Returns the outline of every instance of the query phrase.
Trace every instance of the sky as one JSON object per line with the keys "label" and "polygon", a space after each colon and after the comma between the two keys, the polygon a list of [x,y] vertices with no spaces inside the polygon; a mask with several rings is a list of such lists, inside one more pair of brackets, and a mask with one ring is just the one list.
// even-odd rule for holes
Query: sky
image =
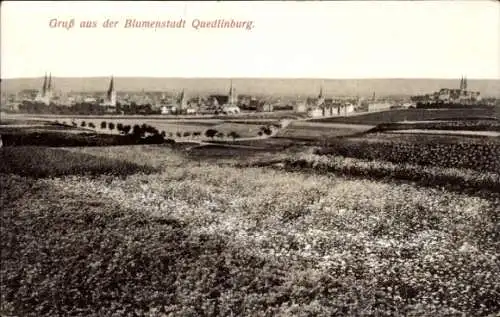
{"label": "sky", "polygon": [[[4,1],[1,8],[1,78],[40,77],[47,71],[58,77],[88,77],[113,75],[119,77],[189,77],[346,78],[458,78],[463,75],[479,79],[500,79],[500,1],[412,1],[220,2],[51,2]],[[185,28],[124,28],[127,19],[150,21],[185,20]],[[253,28],[228,29],[204,28],[195,29],[192,24],[217,19],[253,22]],[[97,28],[80,28],[81,21],[96,21]],[[107,19],[119,22],[115,28],[104,28],[103,24]],[[68,27],[50,27],[57,22]],[[67,25],[74,18],[74,27]]]}

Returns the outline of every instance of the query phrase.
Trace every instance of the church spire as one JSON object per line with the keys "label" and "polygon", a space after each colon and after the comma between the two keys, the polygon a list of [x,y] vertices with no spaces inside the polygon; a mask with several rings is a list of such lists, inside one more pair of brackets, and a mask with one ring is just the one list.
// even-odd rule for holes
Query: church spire
{"label": "church spire", "polygon": [[229,97],[228,95],[229,103],[231,104],[235,104],[236,100],[235,102],[235,89],[233,87],[233,82],[231,78],[230,82]]}
{"label": "church spire", "polygon": [[47,73],[45,73],[42,89],[42,96],[45,96],[47,89]]}
{"label": "church spire", "polygon": [[49,76],[47,88],[48,91],[51,91],[52,87],[51,73],[49,73]]}
{"label": "church spire", "polygon": [[108,94],[110,95],[114,90],[114,78],[115,77],[111,76],[110,85],[109,84]]}
{"label": "church spire", "polygon": [[183,108],[185,96],[185,92],[183,88],[179,96],[178,101],[181,107],[182,108]]}
{"label": "church spire", "polygon": [[323,85],[321,85],[320,88],[320,90],[318,98],[323,98]]}

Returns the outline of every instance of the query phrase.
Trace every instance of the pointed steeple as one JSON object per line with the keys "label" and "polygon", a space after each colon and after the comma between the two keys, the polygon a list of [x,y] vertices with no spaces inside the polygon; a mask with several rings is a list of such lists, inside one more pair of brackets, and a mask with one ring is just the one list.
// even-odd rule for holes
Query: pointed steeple
{"label": "pointed steeple", "polygon": [[112,75],[111,78],[110,83],[108,91],[108,95],[112,95],[111,94],[114,90],[114,78]]}
{"label": "pointed steeple", "polygon": [[45,96],[47,89],[47,74],[45,73],[43,84],[42,91],[42,96]]}
{"label": "pointed steeple", "polygon": [[463,87],[464,85],[463,89],[466,90],[467,90],[467,77],[464,78],[464,82]]}
{"label": "pointed steeple", "polygon": [[320,88],[320,90],[318,98],[321,98],[319,99],[323,98],[323,85],[321,85]]}
{"label": "pointed steeple", "polygon": [[182,105],[184,101],[184,97],[185,93],[184,94],[184,90],[183,88],[179,96],[178,100],[181,105]]}
{"label": "pointed steeple", "polygon": [[233,86],[233,82],[231,78],[230,83],[230,87],[229,91],[228,100],[230,104],[235,104],[235,88]]}
{"label": "pointed steeple", "polygon": [[52,90],[52,84],[51,73],[49,73],[49,77],[48,81],[47,90],[50,91]]}

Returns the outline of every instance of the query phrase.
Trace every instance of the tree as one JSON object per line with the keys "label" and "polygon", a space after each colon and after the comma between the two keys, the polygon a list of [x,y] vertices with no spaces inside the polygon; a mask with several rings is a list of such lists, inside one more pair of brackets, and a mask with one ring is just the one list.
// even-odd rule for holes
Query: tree
{"label": "tree", "polygon": [[217,138],[223,138],[224,137],[224,133],[220,132],[219,131],[216,135]]}
{"label": "tree", "polygon": [[268,135],[271,135],[272,133],[271,129],[267,126],[263,126],[262,128],[261,126],[261,130],[264,134]]}
{"label": "tree", "polygon": [[108,126],[109,130],[114,130],[115,128],[115,124],[111,122],[109,122]]}
{"label": "tree", "polygon": [[128,134],[130,132],[131,128],[131,126],[129,125],[125,125],[123,128],[123,132],[126,134]]}
{"label": "tree", "polygon": [[86,122],[84,121],[81,122],[81,127],[86,127]]}
{"label": "tree", "polygon": [[181,132],[178,132],[176,133],[177,137],[181,137],[182,136]]}
{"label": "tree", "polygon": [[195,132],[194,131],[193,136],[200,136],[201,134],[201,132]]}
{"label": "tree", "polygon": [[207,131],[206,129],[205,136],[210,138],[214,138],[218,132],[217,130],[213,129],[208,129]]}
{"label": "tree", "polygon": [[165,131],[161,131],[160,135],[164,138],[166,137],[166,132]]}
{"label": "tree", "polygon": [[122,123],[118,123],[117,126],[117,130],[121,132],[123,132],[123,127],[124,127]]}
{"label": "tree", "polygon": [[101,124],[101,129],[106,129],[107,125],[107,122],[106,121],[102,121]]}
{"label": "tree", "polygon": [[144,134],[144,132],[140,126],[136,124],[136,125],[133,126],[133,130],[132,134],[136,137],[138,137],[138,138],[143,136]]}
{"label": "tree", "polygon": [[183,135],[184,137],[188,137],[192,134],[189,132],[184,132]]}
{"label": "tree", "polygon": [[92,122],[91,122],[87,125],[91,128],[95,128],[95,124]]}
{"label": "tree", "polygon": [[240,137],[240,136],[237,132],[233,131],[229,133],[228,136],[229,138],[230,136],[233,140]]}

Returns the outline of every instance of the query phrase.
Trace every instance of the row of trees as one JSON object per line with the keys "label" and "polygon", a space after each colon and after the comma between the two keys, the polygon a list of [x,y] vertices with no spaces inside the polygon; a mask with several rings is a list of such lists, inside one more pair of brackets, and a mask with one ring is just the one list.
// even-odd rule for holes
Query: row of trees
{"label": "row of trees", "polygon": [[[102,121],[99,127],[103,130],[108,129],[111,131],[116,129],[121,135],[126,135],[130,134],[137,137],[156,136],[167,137],[167,133],[164,131],[160,131],[154,127],[146,124],[138,125],[125,125],[121,123],[117,123]],[[214,139],[215,138],[221,138],[228,137],[234,139],[232,140],[242,137],[235,131],[230,132],[226,135],[222,132],[215,129],[207,129],[204,134],[205,137]],[[179,131],[174,134],[173,132],[168,133],[168,137],[191,137],[189,136],[197,137],[201,136],[202,132],[181,132]],[[262,126],[257,134],[260,136],[266,135],[268,136],[272,134],[272,130],[270,126]],[[80,125],[82,127],[97,128],[93,122],[88,122],[82,121]],[[77,122],[72,122],[72,126],[77,126]]]}
{"label": "row of trees", "polygon": [[[124,135],[128,135],[130,132],[133,136],[142,137],[154,135],[159,135],[163,137],[163,138],[167,137],[167,133],[164,131],[160,131],[154,127],[146,124],[139,125],[137,124],[132,126],[130,125],[125,125],[121,123],[117,123],[102,121],[99,127],[103,130],[108,129],[111,131],[116,129],[120,134]],[[174,134],[173,132],[168,133],[168,137],[191,137],[189,136],[198,137],[203,133],[198,131],[194,132],[181,132],[179,131]],[[208,129],[204,134],[206,137],[213,138],[215,137],[222,138],[226,135],[223,133],[213,129]],[[91,122],[82,121],[80,125],[82,127],[96,128],[95,124]],[[227,137],[230,137],[234,139],[241,137],[239,134],[233,131],[227,134]],[[72,121],[72,125],[76,127],[77,123]]]}
{"label": "row of trees", "polygon": [[[165,131],[160,131],[154,127],[146,124],[139,125],[137,124],[133,126],[129,125],[125,125],[121,123],[117,123],[102,121],[99,127],[103,130],[108,129],[111,131],[116,129],[120,134],[125,135],[131,134],[136,137],[159,136],[166,138],[167,134]],[[213,139],[217,138],[221,139],[225,137],[231,138],[234,140],[241,137],[238,133],[234,131],[230,132],[226,135],[222,132],[215,129],[207,129],[204,134],[205,137]],[[168,136],[171,138],[175,136],[179,138],[184,137],[198,137],[203,134],[200,132],[181,132],[179,131],[175,133],[169,131]],[[268,136],[272,134],[272,130],[270,126],[262,126],[257,134],[260,136],[266,135]],[[82,121],[80,125],[82,127],[88,127],[93,129],[97,128],[93,122],[88,122]],[[71,122],[74,127],[78,126],[76,122]],[[67,124],[64,121],[63,124]]]}

